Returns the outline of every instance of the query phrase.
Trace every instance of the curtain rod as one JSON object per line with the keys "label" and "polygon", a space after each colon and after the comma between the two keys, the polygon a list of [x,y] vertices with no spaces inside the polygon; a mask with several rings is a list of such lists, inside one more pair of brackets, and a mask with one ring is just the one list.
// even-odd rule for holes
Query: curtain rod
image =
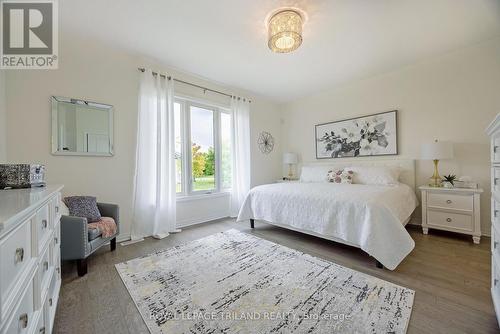
{"label": "curtain rod", "polygon": [[[249,99],[239,97],[219,91],[215,90],[195,84],[171,77],[172,76],[167,76],[163,74],[156,72],[153,71],[152,73],[154,76],[159,75],[164,78],[170,80],[172,79],[177,82],[192,86],[204,90],[204,92],[208,91],[222,95],[232,98],[237,98],[238,100],[242,99],[244,101],[248,101],[249,103],[253,102]],[[145,72],[145,68],[138,68],[139,71],[144,72]]]}

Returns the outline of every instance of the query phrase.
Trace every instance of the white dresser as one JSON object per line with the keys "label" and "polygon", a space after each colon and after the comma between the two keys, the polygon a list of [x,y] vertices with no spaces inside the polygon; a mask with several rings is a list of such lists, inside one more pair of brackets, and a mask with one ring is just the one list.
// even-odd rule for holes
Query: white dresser
{"label": "white dresser", "polygon": [[59,206],[62,186],[48,186],[42,188],[11,190],[0,190],[0,334],[35,334],[51,333],[61,284],[60,249],[60,213]]}
{"label": "white dresser", "polygon": [[500,244],[500,188],[500,114],[498,114],[493,122],[489,126],[486,131],[490,137],[491,181],[491,239],[492,267],[491,290],[493,302],[498,321],[500,318]]}

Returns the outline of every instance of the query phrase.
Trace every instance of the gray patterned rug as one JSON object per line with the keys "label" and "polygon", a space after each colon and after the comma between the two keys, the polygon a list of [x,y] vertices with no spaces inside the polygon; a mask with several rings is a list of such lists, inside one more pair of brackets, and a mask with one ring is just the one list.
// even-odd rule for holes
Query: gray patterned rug
{"label": "gray patterned rug", "polygon": [[414,291],[350,269],[235,230],[229,230],[146,256],[118,264],[116,268],[149,329],[153,333],[188,333],[192,334],[223,333],[405,333],[411,313],[414,296]]}

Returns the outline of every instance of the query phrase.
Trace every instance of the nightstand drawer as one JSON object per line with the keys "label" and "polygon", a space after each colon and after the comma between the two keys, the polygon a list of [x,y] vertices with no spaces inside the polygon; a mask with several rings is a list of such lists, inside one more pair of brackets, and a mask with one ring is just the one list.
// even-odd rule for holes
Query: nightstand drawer
{"label": "nightstand drawer", "polygon": [[450,228],[462,231],[473,232],[472,216],[464,214],[451,213],[431,210],[428,210],[427,215],[427,224],[431,227],[435,226],[436,227]]}
{"label": "nightstand drawer", "polygon": [[430,192],[427,196],[427,202],[429,207],[445,208],[449,209],[468,210],[473,211],[473,196],[467,194],[461,195],[463,194],[436,193]]}

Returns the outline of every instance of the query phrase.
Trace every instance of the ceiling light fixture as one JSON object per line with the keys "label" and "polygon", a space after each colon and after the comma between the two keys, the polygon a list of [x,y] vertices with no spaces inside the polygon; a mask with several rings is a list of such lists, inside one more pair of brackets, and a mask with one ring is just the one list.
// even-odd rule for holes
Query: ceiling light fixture
{"label": "ceiling light fixture", "polygon": [[302,44],[302,35],[303,17],[299,12],[291,9],[282,9],[270,17],[268,24],[268,45],[271,50],[278,53],[287,53],[295,50]]}

